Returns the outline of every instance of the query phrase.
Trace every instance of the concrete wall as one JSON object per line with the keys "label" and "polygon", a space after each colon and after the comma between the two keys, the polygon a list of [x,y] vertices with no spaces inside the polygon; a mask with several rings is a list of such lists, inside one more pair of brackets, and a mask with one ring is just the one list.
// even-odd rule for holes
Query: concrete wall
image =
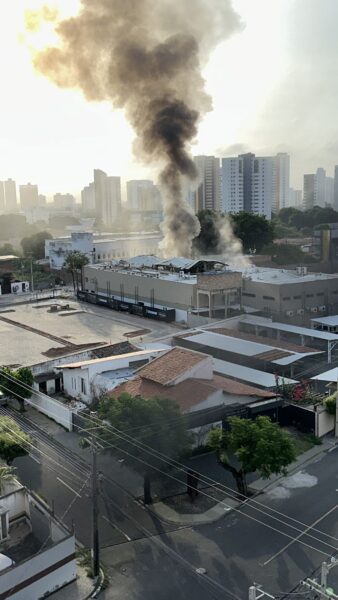
{"label": "concrete wall", "polygon": [[149,303],[152,290],[154,290],[154,301],[156,305],[168,307],[179,308],[187,311],[187,307],[196,306],[196,278],[194,284],[184,279],[172,280],[169,276],[167,280],[151,276],[127,274],[127,272],[115,271],[107,269],[97,269],[86,267],[84,269],[84,286],[86,291],[106,294],[110,284],[110,295],[120,299],[121,297],[121,286],[123,286],[124,294],[124,299],[128,298],[134,301],[136,293],[138,294],[138,300]]}
{"label": "concrete wall", "polygon": [[21,488],[1,497],[0,500],[1,507],[8,511],[10,521],[15,519],[22,515],[29,515],[29,503],[27,495],[25,488]]}
{"label": "concrete wall", "polygon": [[31,398],[25,400],[28,404],[32,406],[37,410],[48,416],[71,432],[72,430],[72,417],[73,411],[67,405],[48,396],[40,392],[39,394],[35,393],[32,394]]}
{"label": "concrete wall", "polygon": [[317,409],[316,416],[315,431],[315,435],[320,438],[329,433],[335,430],[335,416],[328,413],[324,407],[320,407]]}
{"label": "concrete wall", "polygon": [[0,599],[23,600],[37,600],[55,591],[64,585],[76,579],[75,544],[75,540],[74,536],[70,536],[52,547],[47,549],[27,560],[17,566],[8,568],[0,574]]}
{"label": "concrete wall", "polygon": [[[337,278],[331,279],[304,282],[295,280],[293,284],[277,284],[255,281],[248,279],[243,279],[242,300],[243,304],[257,309],[283,320],[300,325],[309,323],[310,319],[317,315],[336,314],[338,311],[338,275]],[[294,311],[294,316],[287,315],[287,311]],[[318,311],[323,306],[327,307],[323,311]],[[313,312],[314,308],[318,309],[317,313]],[[296,311],[304,311],[303,315]]]}

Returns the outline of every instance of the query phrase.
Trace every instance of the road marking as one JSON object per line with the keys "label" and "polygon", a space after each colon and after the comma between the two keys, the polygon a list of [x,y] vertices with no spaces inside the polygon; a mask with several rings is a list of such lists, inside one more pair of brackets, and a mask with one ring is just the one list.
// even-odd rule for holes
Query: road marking
{"label": "road marking", "polygon": [[58,476],[56,479],[62,484],[75,494],[77,496],[80,498],[82,497],[81,495],[65,482],[60,478]]}
{"label": "road marking", "polygon": [[[335,510],[337,509],[337,505],[333,506],[328,512],[323,515],[310,525],[302,532],[292,540],[274,555],[269,559],[263,563],[263,566],[265,566],[271,562],[273,560],[280,555],[293,544],[298,541],[300,540],[300,538],[321,521],[328,516]],[[312,548],[316,550],[318,549],[314,548]]]}
{"label": "road marking", "polygon": [[128,541],[132,541],[132,539],[120,528],[114,523],[109,520],[105,515],[102,515],[101,518],[107,522],[113,527],[117,529],[127,540]]}
{"label": "road marking", "polygon": [[37,463],[41,465],[41,461],[38,460],[34,455],[30,454],[29,456],[30,456],[32,460],[33,460]]}

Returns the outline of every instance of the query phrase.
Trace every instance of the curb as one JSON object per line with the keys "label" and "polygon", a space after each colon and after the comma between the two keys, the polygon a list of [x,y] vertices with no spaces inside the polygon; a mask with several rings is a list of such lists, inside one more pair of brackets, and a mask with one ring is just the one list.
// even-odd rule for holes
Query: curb
{"label": "curb", "polygon": [[148,505],[148,510],[154,513],[158,517],[169,524],[172,524],[184,526],[189,526],[210,524],[216,522],[242,504],[242,501],[236,502],[226,497],[225,499],[203,513],[196,514],[182,513],[182,514],[167,506],[162,502],[157,502],[150,507]]}

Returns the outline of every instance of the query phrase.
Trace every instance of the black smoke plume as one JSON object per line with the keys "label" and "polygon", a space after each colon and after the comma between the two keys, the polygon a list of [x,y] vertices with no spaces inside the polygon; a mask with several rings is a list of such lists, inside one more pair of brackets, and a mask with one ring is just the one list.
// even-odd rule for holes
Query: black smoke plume
{"label": "black smoke plume", "polygon": [[136,133],[135,154],[144,161],[160,164],[160,177],[164,198],[163,251],[165,255],[190,256],[192,241],[200,231],[199,221],[185,200],[182,188],[185,179],[192,180],[198,176],[188,148],[197,133],[199,120],[211,107],[210,97],[206,94],[201,69],[213,47],[221,40],[227,37],[239,27],[239,20],[228,0],[82,0],[78,15],[55,24],[60,44],[37,53],[34,60],[37,70],[47,76],[61,87],[80,88],[89,101],[110,101],[115,108],[123,108]]}

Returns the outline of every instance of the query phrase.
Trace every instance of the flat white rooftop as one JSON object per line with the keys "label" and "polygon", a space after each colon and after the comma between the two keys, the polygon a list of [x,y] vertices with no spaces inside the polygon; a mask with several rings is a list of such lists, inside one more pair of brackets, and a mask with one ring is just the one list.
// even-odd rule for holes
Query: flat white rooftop
{"label": "flat white rooftop", "polygon": [[257,282],[261,282],[278,285],[286,284],[301,283],[317,281],[323,281],[333,279],[338,279],[338,274],[314,273],[308,273],[304,275],[300,274],[295,270],[280,269],[274,268],[252,267],[244,267],[236,266],[236,270],[241,272],[244,278]]}
{"label": "flat white rooftop", "polygon": [[332,315],[334,316],[330,316],[319,318],[315,318],[311,319],[311,322],[329,326],[338,326],[338,315]]}
{"label": "flat white rooftop", "polygon": [[268,320],[263,319],[263,318],[247,316],[239,322],[244,324],[248,324],[257,325],[267,329],[282,331],[316,339],[321,339],[327,341],[338,341],[338,335],[331,333],[314,329],[301,327],[289,324],[283,323],[273,322],[267,319]]}
{"label": "flat white rooftop", "polygon": [[[214,371],[223,375],[229,376],[242,382],[249,382],[252,384],[269,389],[275,388],[277,386],[276,377],[274,374],[251,368],[215,358],[213,358]],[[278,385],[289,385],[298,383],[298,381],[283,377],[277,376]]]}
{"label": "flat white rooftop", "polygon": [[321,381],[326,382],[337,382],[338,374],[338,367],[331,369],[311,378],[313,380]]}
{"label": "flat white rooftop", "polygon": [[203,346],[222,350],[236,354],[254,357],[279,350],[287,355],[271,361],[273,363],[279,365],[288,365],[301,359],[312,355],[321,353],[322,351],[301,353],[291,351],[280,348],[280,350],[277,345],[271,346],[267,344],[254,342],[236,338],[212,332],[200,330],[202,332],[189,336],[185,336],[185,339],[197,343],[202,346],[200,350],[203,353]]}
{"label": "flat white rooftop", "polygon": [[101,271],[108,271],[134,277],[147,278],[159,279],[163,281],[168,281],[175,282],[187,285],[197,285],[197,275],[175,273],[155,270],[157,269],[145,269],[139,270],[112,264],[110,263],[97,263],[92,265],[87,265],[85,269],[93,269]]}

